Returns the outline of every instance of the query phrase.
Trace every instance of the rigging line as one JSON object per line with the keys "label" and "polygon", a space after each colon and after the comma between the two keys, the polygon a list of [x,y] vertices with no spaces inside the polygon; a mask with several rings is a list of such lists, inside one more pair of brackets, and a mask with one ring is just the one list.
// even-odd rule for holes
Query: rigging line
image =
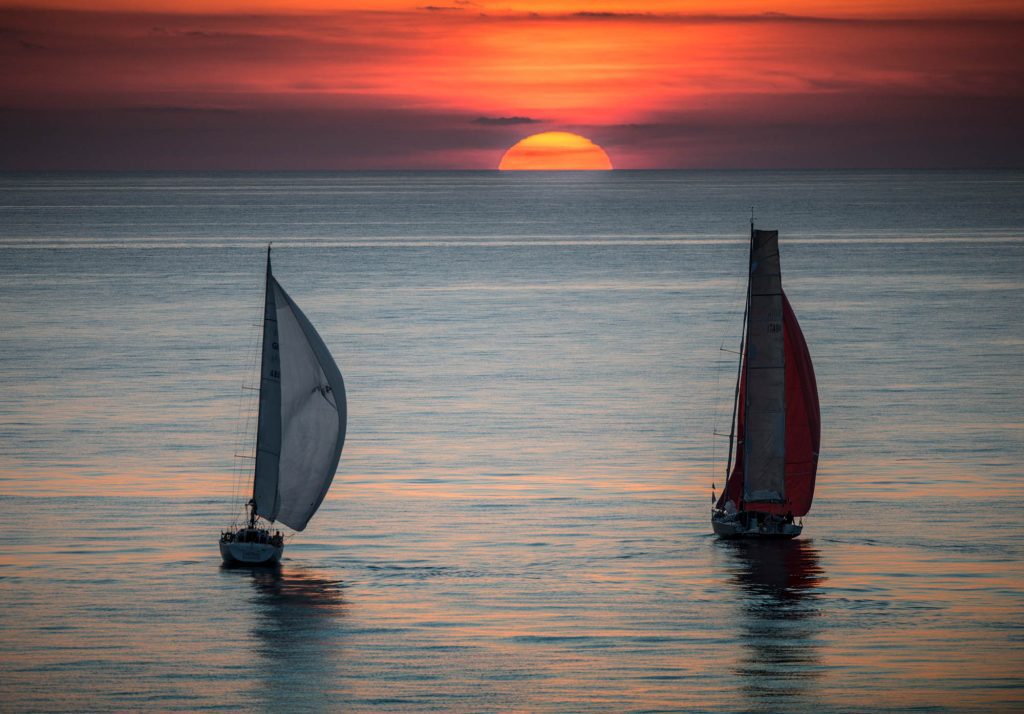
{"label": "rigging line", "polygon": [[[242,387],[239,391],[238,410],[236,417],[235,439],[236,453],[254,452],[253,403],[256,397],[251,391],[259,391],[247,387],[246,381],[251,384],[258,375],[259,346],[261,322],[257,320],[249,323],[250,327],[248,334],[246,355],[249,355],[245,369]],[[232,494],[233,527],[237,527],[240,511],[245,501],[242,486],[245,476],[249,469],[240,460],[234,459],[234,476]],[[266,306],[259,304],[259,316],[263,315]]]}
{"label": "rigging line", "polygon": [[731,471],[734,441],[735,443],[737,423],[736,425],[739,400],[740,383],[742,378],[743,361],[743,352],[745,347],[746,327],[747,317],[749,306],[749,295],[748,298],[748,304],[744,311],[742,336],[741,337],[740,353],[738,361],[736,383],[734,393],[734,400],[731,420],[730,424],[729,443],[729,453],[727,461],[726,476],[727,480]]}
{"label": "rigging line", "polygon": [[[247,395],[244,389],[245,384],[243,380],[243,389],[239,393],[239,407],[236,420],[235,447],[235,453],[244,451],[249,422],[249,401],[252,395]],[[243,464],[235,459],[235,479],[233,484],[232,497],[233,526],[237,525],[239,500],[243,475]],[[245,354],[250,355],[255,347],[254,340],[254,332],[257,327],[257,323],[250,323],[247,342],[247,350]],[[252,360],[250,356],[247,362],[243,379],[250,377]]]}
{"label": "rigging line", "polygon": [[[724,400],[720,399],[722,375],[726,364],[732,363],[728,361],[717,361],[715,369],[715,388],[712,399],[713,409],[713,431],[718,431],[720,424],[720,409]],[[745,292],[749,292],[749,285],[746,285],[743,274],[738,274],[730,280],[728,294],[731,298],[727,301],[729,305],[739,304],[739,296],[742,288]],[[724,348],[726,337],[731,331],[725,326],[734,324],[734,317],[741,315],[738,311],[734,314],[730,309],[728,317],[722,324],[720,350],[728,352],[735,352]],[[719,473],[717,450],[717,442],[712,439],[712,460],[711,467],[713,480],[717,478]],[[741,336],[746,331],[741,330]]]}
{"label": "rigging line", "polygon": [[743,355],[746,345],[746,331],[750,302],[751,292],[750,265],[753,255],[753,214],[752,212],[751,225],[751,233],[747,273],[748,277],[747,284],[747,294],[743,317],[741,334],[740,355],[738,360],[736,384],[734,394],[733,414],[730,427],[729,450],[726,473],[726,485],[730,475],[732,463],[733,450],[736,428],[736,423],[739,401],[739,394],[744,360]]}
{"label": "rigging line", "polygon": [[[748,288],[745,278],[741,273],[730,278],[728,288],[724,292],[728,295],[727,305],[738,305],[742,304],[739,299],[741,295],[745,296]],[[741,316],[742,312],[738,310],[734,312],[730,309],[721,322],[721,328],[719,332],[720,351],[736,352],[725,347],[726,342],[733,339],[732,329],[728,326],[735,324],[734,318]],[[723,362],[720,362],[715,375],[720,379]]]}
{"label": "rigging line", "polygon": [[[245,437],[249,422],[248,413],[249,409],[248,402],[249,397],[243,389],[239,393],[239,406],[236,423],[235,443],[236,447],[235,452],[237,453],[245,450]],[[234,463],[235,469],[235,476],[232,493],[233,524],[237,524],[237,517],[238,501],[240,492],[244,466],[235,459]],[[250,327],[248,343],[247,347],[252,345],[252,329]],[[250,371],[247,364],[246,372]]]}

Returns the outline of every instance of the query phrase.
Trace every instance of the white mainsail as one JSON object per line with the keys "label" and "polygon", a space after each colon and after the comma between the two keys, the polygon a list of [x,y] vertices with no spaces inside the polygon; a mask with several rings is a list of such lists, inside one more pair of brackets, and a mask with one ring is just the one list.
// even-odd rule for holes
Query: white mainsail
{"label": "white mainsail", "polygon": [[344,383],[339,369],[314,327],[272,275],[268,249],[260,395],[253,496],[255,513],[270,521],[278,521],[297,531],[302,531],[320,505],[333,479],[343,446],[346,431],[347,411]]}
{"label": "white mainsail", "polygon": [[753,230],[750,260],[750,289],[746,339],[747,349],[747,363],[745,388],[744,499],[748,502],[785,501],[785,447],[786,425],[785,384],[785,358],[783,324],[783,303],[777,231]]}

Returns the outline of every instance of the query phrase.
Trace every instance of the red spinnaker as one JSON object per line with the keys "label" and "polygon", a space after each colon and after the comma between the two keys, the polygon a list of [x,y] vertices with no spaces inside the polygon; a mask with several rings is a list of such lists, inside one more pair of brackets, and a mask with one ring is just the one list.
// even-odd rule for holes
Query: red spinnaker
{"label": "red spinnaker", "polygon": [[820,412],[816,382],[810,355],[799,324],[787,298],[783,292],[783,319],[785,362],[786,435],[785,440],[785,503],[743,503],[743,458],[745,385],[747,369],[744,363],[741,377],[737,423],[737,444],[735,464],[717,504],[721,508],[731,499],[740,510],[758,511],[783,515],[803,516],[809,511],[813,497],[820,438]]}

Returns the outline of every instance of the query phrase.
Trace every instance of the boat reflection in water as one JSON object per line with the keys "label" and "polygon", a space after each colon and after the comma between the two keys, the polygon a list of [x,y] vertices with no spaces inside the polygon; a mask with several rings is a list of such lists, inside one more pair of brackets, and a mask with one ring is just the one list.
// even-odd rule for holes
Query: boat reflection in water
{"label": "boat reflection in water", "polygon": [[815,700],[814,682],[822,672],[817,640],[821,630],[821,595],[818,589],[825,581],[817,549],[806,539],[777,541],[724,541],[720,543],[732,562],[731,584],[736,585],[737,621],[742,651],[736,661],[736,675],[745,696],[751,700],[751,709],[779,711],[814,710]]}
{"label": "boat reflection in water", "polygon": [[343,624],[347,606],[342,593],[342,584],[310,569],[290,564],[277,567],[225,567],[225,571],[249,579],[253,588],[252,611],[255,616],[253,623],[253,673],[256,677],[254,699],[259,701],[257,708],[267,711],[329,710],[333,704],[346,699],[346,694],[339,690],[345,680],[340,664],[344,661],[342,652]]}

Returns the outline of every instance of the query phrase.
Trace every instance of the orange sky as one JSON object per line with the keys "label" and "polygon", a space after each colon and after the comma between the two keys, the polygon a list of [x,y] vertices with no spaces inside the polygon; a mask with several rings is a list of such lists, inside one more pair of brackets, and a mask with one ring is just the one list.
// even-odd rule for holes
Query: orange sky
{"label": "orange sky", "polygon": [[1017,2],[879,1],[817,2],[810,0],[691,2],[429,0],[418,4],[389,0],[272,2],[151,0],[142,13],[129,1],[31,2],[0,9],[0,169],[43,168],[495,168],[507,148],[530,133],[573,130],[605,147],[616,168],[868,166],[1021,166],[1024,158],[1016,128],[1024,122],[1024,11]]}

